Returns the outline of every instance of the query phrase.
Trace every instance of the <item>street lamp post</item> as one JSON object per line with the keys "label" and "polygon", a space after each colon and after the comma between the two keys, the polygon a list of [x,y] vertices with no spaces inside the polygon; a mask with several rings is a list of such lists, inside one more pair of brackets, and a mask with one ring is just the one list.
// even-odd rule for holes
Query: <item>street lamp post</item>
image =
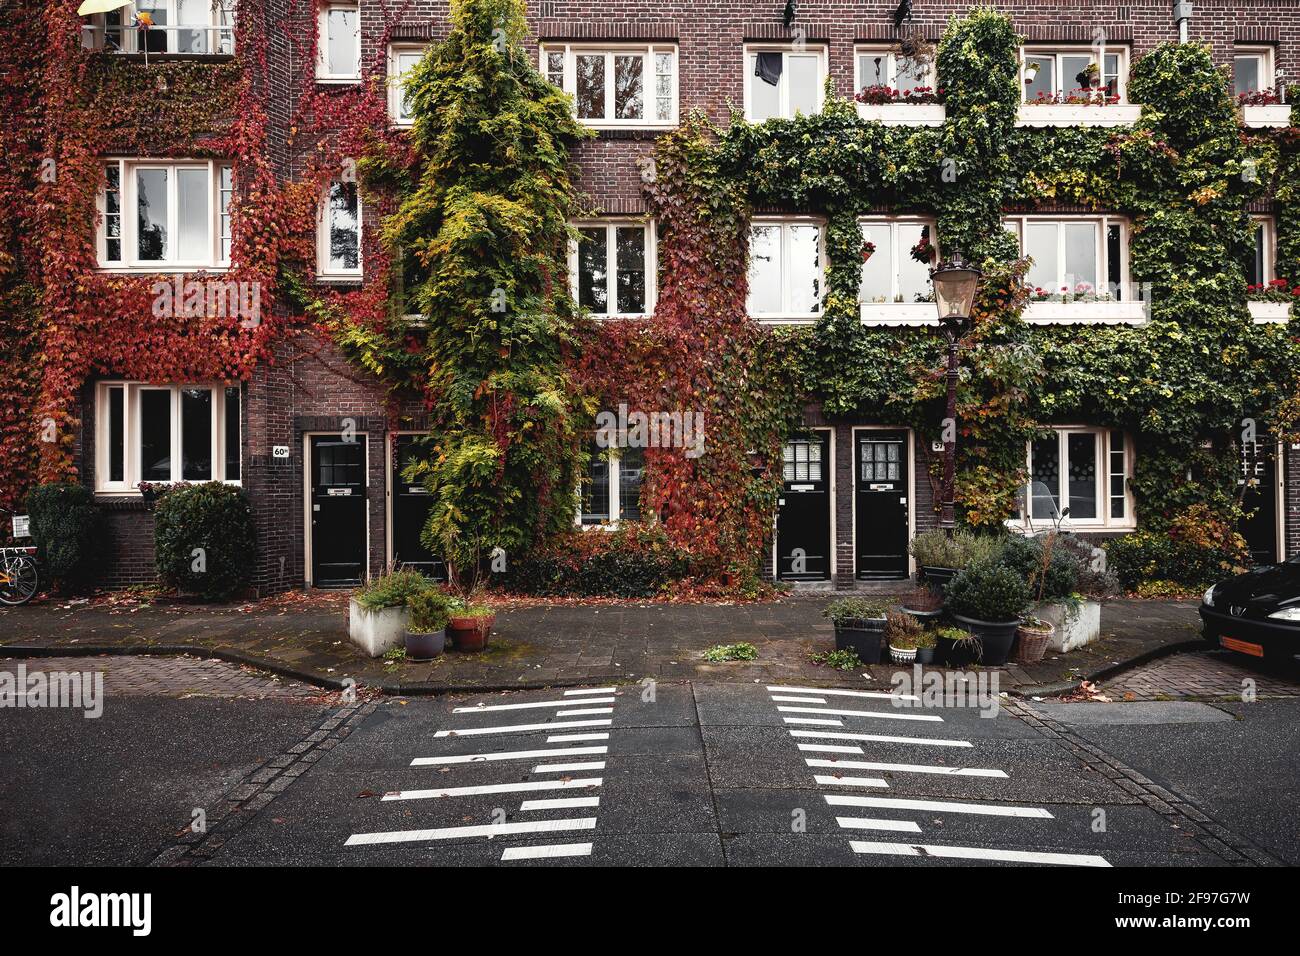
{"label": "street lamp post", "polygon": [[940,524],[946,536],[951,537],[955,529],[956,395],[959,378],[958,355],[959,340],[970,319],[981,273],[962,259],[960,253],[954,253],[952,257],[931,270],[939,321],[947,342],[947,379],[946,416],[944,424],[944,468]]}

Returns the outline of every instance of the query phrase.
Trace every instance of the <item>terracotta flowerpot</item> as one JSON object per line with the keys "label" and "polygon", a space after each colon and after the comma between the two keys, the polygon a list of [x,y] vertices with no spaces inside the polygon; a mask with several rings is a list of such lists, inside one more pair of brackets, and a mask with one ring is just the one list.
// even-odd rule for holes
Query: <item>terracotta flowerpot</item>
{"label": "terracotta flowerpot", "polygon": [[494,615],[482,617],[458,616],[451,617],[447,626],[447,634],[457,650],[469,652],[483,651],[486,647],[491,628],[494,621]]}

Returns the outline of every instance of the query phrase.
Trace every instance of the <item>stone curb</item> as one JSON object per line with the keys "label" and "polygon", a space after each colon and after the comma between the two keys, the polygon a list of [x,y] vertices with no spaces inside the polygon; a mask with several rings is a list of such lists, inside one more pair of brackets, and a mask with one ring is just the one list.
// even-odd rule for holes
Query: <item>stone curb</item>
{"label": "stone curb", "polygon": [[1158,659],[1180,653],[1211,649],[1210,645],[1202,639],[1191,639],[1158,646],[1141,652],[1129,658],[1107,666],[1080,677],[1076,680],[1032,687],[1013,689],[1008,692],[1023,698],[1056,696],[1075,690],[1083,680],[1094,683],[1106,680],[1126,671]]}

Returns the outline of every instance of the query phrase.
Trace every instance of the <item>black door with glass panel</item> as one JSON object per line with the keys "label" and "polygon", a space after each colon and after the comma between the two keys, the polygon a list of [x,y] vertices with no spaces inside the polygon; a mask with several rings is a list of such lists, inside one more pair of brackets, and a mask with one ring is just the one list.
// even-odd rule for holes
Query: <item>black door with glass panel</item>
{"label": "black door with glass panel", "polygon": [[776,542],[776,571],[778,579],[796,581],[822,581],[830,579],[831,559],[829,456],[829,432],[819,432],[809,437],[795,439],[785,444],[783,451],[783,486],[778,508]]}
{"label": "black door with glass panel", "polygon": [[907,432],[877,431],[857,432],[854,451],[855,487],[856,577],[862,580],[907,578],[909,571],[908,538],[909,516],[909,479],[907,464]]}
{"label": "black door with glass panel", "polygon": [[312,582],[315,587],[335,587],[354,586],[360,583],[364,572],[366,541],[365,448],[362,440],[344,441],[341,436],[312,436],[310,440],[311,524]]}
{"label": "black door with glass panel", "polygon": [[392,547],[391,560],[402,566],[414,568],[438,581],[446,581],[446,570],[444,562],[421,543],[421,534],[428,516],[431,500],[422,484],[405,480],[403,476],[406,467],[417,452],[420,435],[395,435],[394,440],[394,457],[391,476],[392,502]]}
{"label": "black door with glass panel", "polygon": [[1277,524],[1278,518],[1276,457],[1275,444],[1266,441],[1243,443],[1238,481],[1242,507],[1247,516],[1240,521],[1239,529],[1256,564],[1275,564],[1279,559],[1277,548]]}

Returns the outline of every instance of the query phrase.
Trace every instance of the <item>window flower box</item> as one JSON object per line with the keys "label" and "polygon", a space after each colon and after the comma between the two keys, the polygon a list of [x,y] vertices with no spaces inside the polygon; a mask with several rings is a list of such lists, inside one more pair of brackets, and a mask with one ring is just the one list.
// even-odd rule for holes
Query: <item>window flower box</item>
{"label": "window flower box", "polygon": [[1023,315],[1024,320],[1029,324],[1077,323],[1124,324],[1137,324],[1148,320],[1144,304],[1138,301],[1047,301],[1027,302]]}
{"label": "window flower box", "polygon": [[861,320],[864,325],[911,326],[938,324],[938,313],[934,302],[892,303],[888,302],[874,303],[867,302],[860,305]]}
{"label": "window flower box", "polygon": [[879,122],[888,126],[941,126],[947,117],[943,103],[916,103],[910,102],[864,103],[859,102],[857,108],[859,117],[867,121]]}
{"label": "window flower box", "polygon": [[1137,122],[1142,108],[1137,105],[1107,104],[1025,103],[1019,109],[1017,127],[1105,127],[1129,125]]}
{"label": "window flower box", "polygon": [[1253,321],[1259,323],[1283,323],[1288,321],[1291,307],[1291,302],[1253,300],[1248,302],[1249,311]]}
{"label": "window flower box", "polygon": [[1284,104],[1272,104],[1270,105],[1246,105],[1242,107],[1243,119],[1245,125],[1252,128],[1275,127],[1288,127],[1290,124],[1291,106]]}

